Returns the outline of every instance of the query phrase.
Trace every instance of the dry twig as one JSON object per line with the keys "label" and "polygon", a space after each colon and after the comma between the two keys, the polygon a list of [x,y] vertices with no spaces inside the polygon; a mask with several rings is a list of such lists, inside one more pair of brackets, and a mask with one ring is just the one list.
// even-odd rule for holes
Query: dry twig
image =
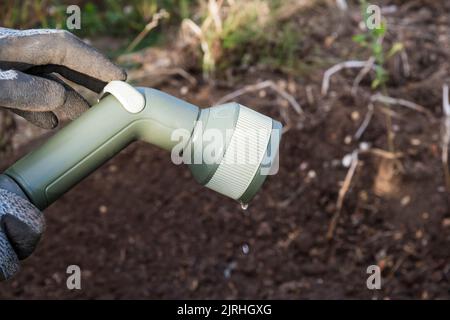
{"label": "dry twig", "polygon": [[448,164],[448,152],[450,140],[450,112],[449,93],[449,89],[448,85],[443,85],[443,104],[444,124],[442,140],[442,155],[441,157],[443,165],[447,190],[450,193],[450,174]]}
{"label": "dry twig", "polygon": [[160,20],[169,17],[169,13],[166,10],[162,9],[153,15],[151,20],[129,45],[126,50],[126,52],[131,52],[144,38],[151,30],[158,26]]}
{"label": "dry twig", "polygon": [[343,184],[339,192],[337,201],[335,214],[333,216],[329,226],[328,231],[326,236],[329,241],[333,238],[335,229],[339,220],[346,193],[347,193],[351,185],[351,182],[359,162],[358,159],[358,150],[354,150],[352,154],[352,160],[349,169],[347,173]]}
{"label": "dry twig", "polygon": [[339,220],[346,195],[349,189],[350,189],[351,183],[359,163],[359,154],[364,154],[368,153],[388,159],[392,160],[396,160],[401,157],[402,157],[402,153],[394,153],[386,151],[381,149],[375,148],[364,150],[358,149],[353,151],[351,155],[352,159],[350,165],[343,183],[339,191],[338,198],[336,204],[336,210],[330,222],[326,237],[329,241],[333,238],[335,230]]}
{"label": "dry twig", "polygon": [[[354,60],[346,61],[339,63],[333,66],[325,71],[322,83],[322,87],[321,92],[324,97],[327,93],[328,93],[330,81],[331,76],[340,71],[343,69],[352,68],[365,68],[369,63],[370,58],[368,61],[358,61]],[[372,64],[371,69],[375,68],[375,64]]]}
{"label": "dry twig", "polygon": [[355,96],[357,92],[358,87],[363,78],[374,68],[375,62],[375,57],[371,56],[366,62],[366,64],[362,69],[354,80],[351,91],[352,95]]}
{"label": "dry twig", "polygon": [[370,99],[373,102],[379,102],[390,105],[397,105],[405,107],[424,114],[428,116],[429,118],[433,118],[434,117],[432,113],[427,109],[426,108],[415,103],[404,99],[395,98],[383,95],[379,93],[372,95]]}
{"label": "dry twig", "polygon": [[395,152],[395,153],[384,150],[377,148],[371,148],[367,150],[360,150],[359,153],[361,154],[365,153],[369,153],[386,159],[391,160],[395,160],[400,158],[403,157],[403,153],[399,152]]}
{"label": "dry twig", "polygon": [[363,121],[361,125],[354,135],[355,140],[359,140],[367,128],[373,116],[374,112],[374,107],[372,103],[369,103],[368,108],[368,110]]}
{"label": "dry twig", "polygon": [[228,94],[219,99],[215,104],[221,104],[234,99],[242,95],[247,93],[261,90],[266,88],[270,88],[283,98],[289,102],[289,103],[297,113],[297,114],[302,115],[303,111],[300,105],[293,96],[288,93],[275,84],[272,80],[267,80],[254,84],[245,86],[242,88]]}

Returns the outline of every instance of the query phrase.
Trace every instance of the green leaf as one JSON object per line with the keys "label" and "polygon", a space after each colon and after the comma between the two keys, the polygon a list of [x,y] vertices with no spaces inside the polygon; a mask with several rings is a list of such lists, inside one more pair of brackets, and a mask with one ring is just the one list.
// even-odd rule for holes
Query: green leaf
{"label": "green leaf", "polygon": [[403,43],[399,42],[395,42],[392,46],[387,55],[387,58],[390,58],[400,52],[404,49],[404,47]]}
{"label": "green leaf", "polygon": [[353,41],[360,44],[366,42],[366,35],[364,34],[357,34],[356,36],[355,34],[352,38]]}
{"label": "green leaf", "polygon": [[382,22],[379,28],[372,29],[372,32],[374,36],[378,38],[383,37],[386,33],[386,24],[383,22]]}
{"label": "green leaf", "polygon": [[373,90],[377,88],[378,88],[381,83],[380,79],[374,79],[372,82],[371,87]]}
{"label": "green leaf", "polygon": [[388,73],[384,68],[380,66],[376,66],[375,69],[375,74],[376,74],[375,78],[372,82],[372,86],[371,84],[372,89],[375,89],[381,85],[383,85],[388,79]]}

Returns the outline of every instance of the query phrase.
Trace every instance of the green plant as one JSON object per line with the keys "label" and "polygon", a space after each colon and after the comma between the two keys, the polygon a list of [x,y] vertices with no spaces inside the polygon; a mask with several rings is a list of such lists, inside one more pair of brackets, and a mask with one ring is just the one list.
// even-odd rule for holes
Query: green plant
{"label": "green plant", "polygon": [[[373,90],[380,88],[384,96],[387,92],[387,88],[386,84],[389,79],[389,75],[387,70],[385,67],[386,61],[402,50],[403,50],[403,44],[399,42],[395,42],[389,49],[387,49],[384,42],[387,31],[387,24],[385,20],[379,19],[380,25],[375,27],[368,26],[369,17],[368,8],[368,4],[366,0],[360,0],[363,20],[367,31],[364,33],[353,36],[353,41],[359,44],[361,47],[369,49],[371,53],[371,57],[374,61],[375,77],[372,82],[371,86]],[[392,118],[390,114],[386,114],[387,142],[389,151],[393,153],[395,152],[395,135],[392,126]],[[395,161],[395,165],[399,168],[403,167],[399,161]]]}
{"label": "green plant", "polygon": [[371,54],[375,61],[375,77],[372,83],[372,89],[375,89],[379,87],[384,87],[389,78],[388,72],[385,68],[385,64],[387,60],[402,50],[403,50],[403,44],[399,42],[395,42],[388,50],[385,47],[384,39],[387,32],[387,25],[385,21],[381,21],[379,27],[374,28],[370,28],[367,23],[369,16],[367,10],[368,4],[365,0],[361,0],[361,6],[363,19],[366,28],[366,32],[353,36],[353,41],[362,47],[370,50]]}

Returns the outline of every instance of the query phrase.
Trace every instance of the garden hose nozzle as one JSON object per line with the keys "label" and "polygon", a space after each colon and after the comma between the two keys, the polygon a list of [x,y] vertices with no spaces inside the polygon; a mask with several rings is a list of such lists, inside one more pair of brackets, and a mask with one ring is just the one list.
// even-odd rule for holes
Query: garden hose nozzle
{"label": "garden hose nozzle", "polygon": [[267,175],[272,174],[277,158],[278,147],[281,136],[281,123],[237,103],[230,103],[203,109],[157,90],[148,88],[135,88],[124,82],[112,81],[105,87],[103,97],[96,105],[59,131],[41,146],[15,163],[0,176],[0,186],[18,194],[23,194],[37,207],[42,210],[46,208],[77,183],[135,140],[142,140],[172,152],[172,161],[187,163],[195,179],[207,187],[243,203],[248,203],[260,188]]}

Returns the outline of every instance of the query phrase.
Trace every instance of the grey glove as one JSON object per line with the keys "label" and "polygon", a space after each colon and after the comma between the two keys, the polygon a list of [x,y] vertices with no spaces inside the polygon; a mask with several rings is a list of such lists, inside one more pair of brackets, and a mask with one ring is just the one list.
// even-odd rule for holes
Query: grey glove
{"label": "grey glove", "polygon": [[44,218],[41,212],[28,201],[21,197],[7,190],[0,189],[0,281],[7,279],[14,275],[19,269],[19,261],[28,257],[33,251],[40,238],[45,226]]}
{"label": "grey glove", "polygon": [[113,80],[126,80],[126,73],[103,55],[67,31],[47,29],[21,30],[15,30],[0,27],[0,107],[7,108],[38,126],[45,128],[53,128],[57,126],[58,119],[55,113],[74,119],[89,107],[87,101],[80,95],[52,73],[57,73],[67,79],[99,93],[107,83]]}

